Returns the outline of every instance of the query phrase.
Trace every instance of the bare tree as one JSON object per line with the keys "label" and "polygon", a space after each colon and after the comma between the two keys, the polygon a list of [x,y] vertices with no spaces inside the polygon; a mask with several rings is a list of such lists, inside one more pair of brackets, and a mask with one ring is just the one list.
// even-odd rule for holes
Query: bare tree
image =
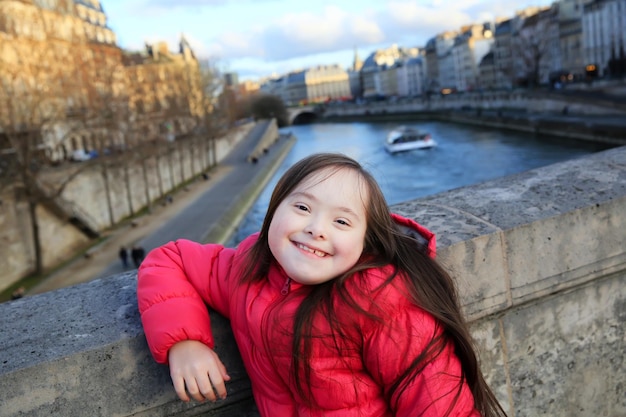
{"label": "bare tree", "polygon": [[[201,65],[194,59],[187,59],[184,66],[175,74],[171,75],[170,82],[179,86],[178,95],[171,97],[164,116],[169,126],[175,126],[167,129],[167,139],[179,152],[181,169],[188,153],[191,166],[191,172],[198,172],[198,167],[194,165],[198,154],[205,156],[204,167],[214,166],[217,162],[215,141],[228,127],[217,107],[217,94],[222,88],[222,81],[216,66],[205,63]],[[185,177],[184,173],[181,171],[181,176]]]}
{"label": "bare tree", "polygon": [[[549,9],[527,17],[523,22],[513,39],[512,44],[512,55],[514,59],[514,63],[513,68],[517,68],[513,74],[515,84],[531,87],[540,85],[543,80],[546,79],[552,65],[551,59],[558,55],[558,27],[556,27],[557,35],[554,35],[555,26],[552,18],[554,13]],[[555,53],[554,49],[554,42],[557,41],[557,48]]]}
{"label": "bare tree", "polygon": [[[174,154],[171,143],[176,134],[176,128],[180,124],[176,116],[180,113],[174,114],[172,108],[177,108],[183,101],[178,87],[177,74],[177,66],[163,49],[148,47],[149,55],[145,56],[137,54],[126,60],[126,73],[129,84],[129,92],[128,99],[130,111],[134,116],[134,122],[127,138],[127,144],[126,157],[132,165],[140,164],[143,183],[144,197],[148,211],[152,212],[152,203],[157,197],[150,194],[152,173],[156,172],[159,188],[159,197],[163,197],[165,191],[163,187],[163,175],[160,162],[163,157],[172,158]],[[128,196],[132,200],[131,179],[127,168],[125,172]],[[170,177],[174,174],[170,160]],[[161,54],[164,58],[160,59]]]}
{"label": "bare tree", "polygon": [[[128,104],[128,82],[119,49],[106,46],[94,45],[90,48],[92,53],[88,55],[82,54],[75,59],[77,71],[83,78],[82,83],[88,104],[87,108],[81,115],[81,123],[84,136],[88,138],[88,144],[83,142],[83,146],[88,146],[96,158],[89,162],[99,168],[105,188],[105,195],[110,227],[116,223],[111,194],[111,173],[122,167],[126,168],[129,162],[126,153],[129,133],[132,129],[132,118]],[[131,213],[132,211],[132,201],[128,201]]]}
{"label": "bare tree", "polygon": [[198,87],[201,93],[201,106],[200,111],[196,117],[197,125],[194,131],[206,140],[199,141],[204,146],[203,153],[208,156],[206,166],[215,166],[217,163],[216,146],[216,138],[224,134],[227,128],[223,115],[219,112],[217,106],[218,96],[224,85],[220,72],[215,62],[206,62],[199,66],[198,83]]}
{"label": "bare tree", "polygon": [[226,123],[228,127],[232,127],[236,120],[238,113],[238,100],[235,92],[232,87],[225,87],[221,93],[219,97],[219,108],[225,119]]}
{"label": "bare tree", "polygon": [[217,163],[217,150],[215,144],[216,139],[224,131],[223,126],[220,120],[220,116],[215,107],[217,95],[223,85],[219,70],[215,64],[212,65],[208,64],[200,67],[200,88],[202,92],[202,112],[200,117],[199,132],[209,140],[202,143],[209,146],[204,149],[204,154],[207,155],[207,166],[215,166]]}
{"label": "bare tree", "polygon": [[39,273],[43,272],[43,259],[39,220],[37,214],[37,208],[41,203],[58,216],[69,220],[72,216],[73,207],[68,206],[60,197],[66,185],[80,173],[81,167],[73,167],[69,169],[63,181],[53,186],[45,180],[45,172],[55,161],[50,158],[53,138],[67,137],[80,128],[80,124],[71,119],[71,115],[83,112],[85,103],[80,83],[76,82],[76,75],[66,67],[50,65],[60,55],[66,55],[66,51],[54,43],[49,43],[44,49],[39,44],[24,54],[19,45],[12,46],[5,45],[1,76],[1,81],[4,94],[0,96],[2,111],[0,118],[0,150],[2,157],[0,172],[0,187],[12,187],[16,192],[17,198],[23,198],[27,203],[30,220],[34,257],[34,272]]}

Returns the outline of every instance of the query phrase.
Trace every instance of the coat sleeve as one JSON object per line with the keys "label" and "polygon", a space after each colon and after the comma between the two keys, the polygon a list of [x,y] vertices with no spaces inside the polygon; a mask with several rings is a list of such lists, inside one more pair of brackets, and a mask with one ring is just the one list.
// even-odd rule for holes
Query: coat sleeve
{"label": "coat sleeve", "polygon": [[167,363],[168,350],[176,343],[183,340],[198,340],[213,348],[214,340],[211,332],[209,315],[206,304],[227,318],[229,314],[229,294],[228,287],[234,251],[215,244],[204,245],[186,240],[178,240],[152,250],[141,264],[138,273],[137,293],[139,310],[147,341],[152,354],[158,363]]}
{"label": "coat sleeve", "polygon": [[368,372],[379,385],[390,400],[390,407],[397,417],[419,416],[434,417],[444,416],[450,407],[450,416],[480,416],[474,408],[473,396],[466,383],[460,386],[461,365],[450,342],[437,357],[426,361],[426,365],[417,376],[411,379],[404,389],[400,388],[394,393],[389,392],[394,383],[411,365],[412,361],[422,353],[428,344],[440,331],[433,317],[414,305],[396,306],[385,323],[378,323],[370,327],[365,333],[363,352],[365,366]]}

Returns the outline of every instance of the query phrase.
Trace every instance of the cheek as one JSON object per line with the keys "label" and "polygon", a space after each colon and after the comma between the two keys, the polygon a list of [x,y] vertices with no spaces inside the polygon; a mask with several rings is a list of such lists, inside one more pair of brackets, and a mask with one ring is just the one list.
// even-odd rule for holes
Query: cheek
{"label": "cheek", "polygon": [[268,235],[274,235],[274,237],[279,237],[289,232],[289,230],[294,223],[294,219],[288,208],[281,205],[278,207],[273,216],[268,230]]}
{"label": "cheek", "polygon": [[277,235],[276,224],[272,221],[270,224],[268,231],[268,243],[269,247],[273,254],[277,243]]}
{"label": "cheek", "polygon": [[341,242],[341,250],[345,256],[349,258],[351,262],[356,262],[360,258],[364,248],[364,243],[363,239],[359,239],[358,237],[352,237]]}
{"label": "cheek", "polygon": [[276,256],[279,249],[284,245],[284,241],[286,233],[283,226],[284,222],[279,221],[280,217],[276,215],[271,222],[268,231],[268,245],[272,253]]}
{"label": "cheek", "polygon": [[353,260],[356,264],[361,257],[361,254],[362,256],[364,245],[363,247],[363,242],[358,242],[358,244],[354,245],[354,251]]}

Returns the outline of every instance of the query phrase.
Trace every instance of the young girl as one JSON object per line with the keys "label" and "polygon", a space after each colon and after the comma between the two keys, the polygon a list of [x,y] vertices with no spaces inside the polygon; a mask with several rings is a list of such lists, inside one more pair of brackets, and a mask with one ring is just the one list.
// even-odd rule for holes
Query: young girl
{"label": "young girl", "polygon": [[501,416],[505,414],[483,378],[451,277],[434,261],[435,236],[412,220],[391,213],[374,178],[352,159],[338,154],[316,154],[299,161],[284,174],[273,192],[261,231],[245,239],[237,248],[179,240],[153,250],[143,262],[138,273],[138,296],[143,325],[152,354],[159,363],[169,363],[174,388],[182,401],[225,398],[228,374],[213,349],[214,345],[206,305],[229,319],[251,383],[261,416]]}

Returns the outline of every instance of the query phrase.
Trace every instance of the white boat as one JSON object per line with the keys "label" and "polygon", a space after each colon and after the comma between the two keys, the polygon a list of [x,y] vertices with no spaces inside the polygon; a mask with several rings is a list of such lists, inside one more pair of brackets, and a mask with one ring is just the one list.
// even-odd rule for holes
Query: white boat
{"label": "white boat", "polygon": [[385,147],[388,152],[393,153],[407,151],[417,149],[427,149],[437,146],[437,144],[432,138],[430,134],[426,132],[422,132],[415,128],[403,126],[401,126],[390,131],[385,141]]}

